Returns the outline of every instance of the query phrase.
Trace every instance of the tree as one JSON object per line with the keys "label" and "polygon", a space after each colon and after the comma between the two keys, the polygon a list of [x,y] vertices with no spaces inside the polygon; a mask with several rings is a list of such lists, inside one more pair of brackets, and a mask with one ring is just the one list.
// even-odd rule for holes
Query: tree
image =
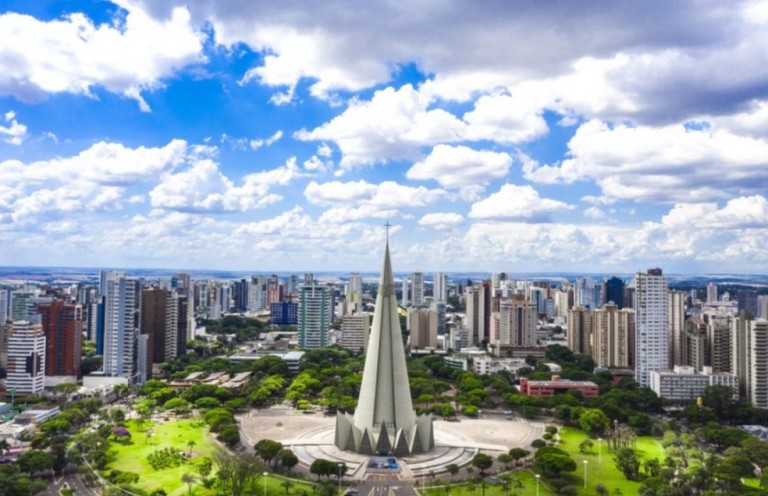
{"label": "tree", "polygon": [[188,448],[189,446],[189,457],[191,457],[192,453],[192,448],[196,445],[196,441],[192,440],[189,440],[187,443]]}
{"label": "tree", "polygon": [[283,446],[280,442],[268,439],[263,439],[254,444],[254,451],[266,464],[270,464],[276,457],[283,448]]}
{"label": "tree", "polygon": [[156,488],[158,489],[154,489],[150,494],[150,496],[167,496],[167,492],[164,489],[160,488]]}
{"label": "tree", "polygon": [[459,471],[460,470],[458,465],[454,463],[453,463],[446,466],[446,470],[451,476],[452,479]]}
{"label": "tree", "polygon": [[233,454],[223,450],[215,453],[214,457],[218,469],[217,476],[224,492],[228,495],[237,496],[241,496],[246,486],[259,475],[260,469],[255,459],[252,455],[245,453]]}
{"label": "tree", "polygon": [[657,458],[653,458],[646,460],[643,464],[644,469],[648,477],[658,477],[661,469],[661,464]]}
{"label": "tree", "polygon": [[240,434],[239,430],[236,425],[232,424],[227,424],[220,428],[217,438],[228,446],[233,447],[237,446],[240,442]]}
{"label": "tree", "polygon": [[579,415],[579,424],[582,430],[593,436],[601,435],[609,428],[610,422],[603,411],[595,408],[583,409]]}
{"label": "tree", "polygon": [[278,457],[280,465],[286,469],[288,473],[298,464],[299,460],[295,453],[289,449],[283,449],[279,452]]}
{"label": "tree", "polygon": [[513,460],[512,456],[508,453],[501,453],[497,458],[498,462],[504,465],[505,470],[509,470],[509,467]]}
{"label": "tree", "polygon": [[522,448],[517,447],[513,448],[509,451],[510,456],[514,459],[516,465],[520,460],[528,456],[530,453],[529,451]]}
{"label": "tree", "polygon": [[212,471],[213,466],[213,462],[209,457],[204,457],[198,467],[198,472],[201,477],[203,484],[205,488],[209,488],[210,482],[208,479]]}
{"label": "tree", "polygon": [[563,472],[571,472],[576,470],[577,466],[575,461],[564,451],[558,448],[552,447],[541,447],[536,453],[534,458],[537,468],[547,475],[557,475]]}
{"label": "tree", "polygon": [[285,492],[286,496],[288,496],[290,490],[294,485],[294,484],[291,480],[287,479],[286,479],[281,482],[281,486],[285,489]]}
{"label": "tree", "polygon": [[593,441],[587,438],[579,444],[579,451],[583,454],[585,454],[591,452],[594,445]]}
{"label": "tree", "polygon": [[163,408],[166,410],[170,410],[176,413],[180,414],[188,412],[190,409],[190,403],[186,400],[182,398],[175,397],[168,400],[164,403]]}
{"label": "tree", "polygon": [[323,459],[315,459],[310,466],[310,473],[317,476],[318,480],[323,477],[328,477],[337,473],[337,467],[336,463],[329,460]]}
{"label": "tree", "polygon": [[186,484],[188,485],[188,494],[191,495],[191,488],[194,483],[196,483],[197,479],[193,474],[188,473],[184,473],[181,477],[181,481]]}
{"label": "tree", "polygon": [[480,470],[481,475],[484,475],[486,470],[490,468],[493,464],[493,459],[491,456],[481,453],[477,453],[474,457],[471,464]]}
{"label": "tree", "polygon": [[615,459],[615,465],[624,475],[627,480],[637,480],[639,473],[640,462],[634,449],[630,448],[620,448],[616,454]]}
{"label": "tree", "polygon": [[52,455],[46,452],[38,450],[31,450],[20,454],[17,460],[17,463],[22,472],[32,475],[36,473],[51,470],[54,464],[54,460]]}

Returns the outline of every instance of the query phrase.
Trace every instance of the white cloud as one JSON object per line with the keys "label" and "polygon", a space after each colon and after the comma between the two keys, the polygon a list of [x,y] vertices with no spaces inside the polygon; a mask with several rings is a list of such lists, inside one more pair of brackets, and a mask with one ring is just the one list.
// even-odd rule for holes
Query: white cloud
{"label": "white cloud", "polygon": [[7,111],[3,117],[6,124],[4,127],[1,123],[0,126],[0,139],[5,142],[14,145],[21,145],[26,137],[27,135],[27,126],[18,122],[16,118],[16,113],[13,111]]}
{"label": "white cloud", "polygon": [[612,127],[600,121],[590,121],[581,126],[568,144],[570,157],[559,164],[540,166],[534,163],[524,163],[524,171],[526,179],[545,183],[560,182],[571,183],[579,180],[592,179],[600,186],[605,196],[612,199],[628,199],[647,202],[697,201],[720,198],[740,193],[763,191],[768,185],[768,176],[764,172],[768,166],[768,143],[762,140],[735,135],[727,131],[692,128],[681,125],[673,125],[657,128],[620,125]]}
{"label": "white cloud", "polygon": [[256,139],[250,140],[249,145],[252,150],[256,150],[262,147],[267,147],[271,145],[282,138],[283,134],[283,130],[279,130],[269,137],[265,139]]}
{"label": "white cloud", "polygon": [[450,230],[463,223],[464,219],[461,215],[455,213],[443,212],[434,212],[426,214],[419,219],[418,224],[419,225],[432,228],[437,230],[444,231]]}
{"label": "white cloud", "polygon": [[554,212],[574,209],[571,205],[555,200],[540,197],[537,191],[530,186],[520,186],[509,184],[505,184],[495,193],[484,199],[473,204],[468,217],[476,219],[512,219],[534,221],[549,221],[549,215]]}
{"label": "white cloud", "polygon": [[307,200],[311,203],[319,205],[332,205],[342,203],[355,203],[370,199],[376,194],[377,188],[376,186],[365,181],[361,180],[354,182],[342,182],[334,181],[321,184],[314,181],[310,182],[305,189],[304,194]]}
{"label": "white cloud", "polygon": [[764,196],[754,195],[754,196],[734,198],[728,201],[722,209],[715,203],[676,204],[670,212],[662,218],[662,226],[673,228],[725,228],[732,229],[737,228],[768,227],[768,201]]}
{"label": "white cloud", "polygon": [[590,207],[588,207],[584,212],[584,216],[593,219],[600,219],[605,217],[605,213],[599,208],[594,206]]}
{"label": "white cloud", "polygon": [[221,173],[217,163],[207,159],[197,161],[188,169],[164,176],[160,182],[149,194],[152,206],[158,208],[194,212],[242,212],[263,207],[281,201],[283,197],[272,192],[273,186],[285,186],[298,177],[302,176],[295,163],[294,157],[284,165],[275,169],[251,174],[245,176],[242,186],[237,186],[228,178]]}
{"label": "white cloud", "polygon": [[[362,180],[354,182],[342,182],[334,181],[320,184],[313,181],[309,183],[304,192],[306,199],[311,203],[319,205],[332,205],[338,208],[368,207],[354,211],[359,215],[375,213],[376,209],[385,210],[389,213],[397,212],[403,209],[425,207],[439,200],[445,195],[445,191],[438,189],[433,190],[423,187],[414,187],[402,185],[392,181],[387,181],[377,184],[372,184]],[[375,217],[382,217],[378,213]]]}
{"label": "white cloud", "polygon": [[503,95],[486,95],[479,98],[475,101],[473,110],[465,114],[463,118],[469,125],[466,132],[466,138],[474,141],[486,139],[504,143],[519,143],[538,138],[547,133],[548,127],[542,115],[543,105],[536,101],[522,96],[501,94]]}
{"label": "white cloud", "polygon": [[410,85],[405,85],[398,90],[390,87],[383,90],[376,91],[371,100],[366,102],[353,100],[345,111],[330,121],[310,131],[302,130],[294,134],[297,139],[308,141],[321,140],[331,140],[336,142],[343,155],[339,166],[349,169],[356,166],[380,163],[392,158],[409,159],[419,158],[419,147],[446,141],[457,141],[464,132],[465,124],[451,114],[441,109],[428,109],[430,101]]}
{"label": "white cloud", "polygon": [[437,145],[426,158],[414,164],[406,173],[406,178],[420,180],[435,180],[443,187],[463,190],[469,192],[469,196],[475,194],[492,181],[506,176],[512,163],[512,158],[508,153],[488,151],[480,151],[464,146]]}
{"label": "white cloud", "polygon": [[171,76],[187,65],[205,61],[202,51],[204,35],[192,26],[189,11],[184,7],[174,7],[166,18],[154,19],[131,0],[116,0],[117,4],[126,12],[116,17],[113,24],[108,23],[97,25],[83,14],[75,13],[49,21],[41,21],[30,16],[13,13],[0,14],[0,32],[5,34],[0,40],[0,53],[5,54],[0,59],[0,94],[12,95],[22,100],[37,99],[46,94],[65,93],[90,95],[93,86],[102,86],[108,90],[136,100],[142,110],[150,110],[140,91],[155,89],[162,85],[162,80]]}

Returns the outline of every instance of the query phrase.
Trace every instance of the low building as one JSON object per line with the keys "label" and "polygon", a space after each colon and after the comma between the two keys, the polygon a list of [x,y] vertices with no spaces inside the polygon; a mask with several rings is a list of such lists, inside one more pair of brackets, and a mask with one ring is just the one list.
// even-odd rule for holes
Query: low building
{"label": "low building", "polygon": [[543,397],[551,396],[573,390],[579,391],[583,396],[589,398],[599,396],[599,387],[596,383],[588,381],[574,381],[560,378],[558,375],[553,375],[550,381],[529,380],[523,377],[520,381],[520,390],[522,394],[530,396]]}
{"label": "low building", "polygon": [[702,396],[707,386],[722,385],[732,388],[734,400],[738,398],[739,379],[736,375],[728,373],[713,373],[711,367],[703,367],[702,372],[697,372],[693,366],[675,366],[672,371],[650,371],[650,387],[658,396],[672,402],[686,402],[693,401]]}

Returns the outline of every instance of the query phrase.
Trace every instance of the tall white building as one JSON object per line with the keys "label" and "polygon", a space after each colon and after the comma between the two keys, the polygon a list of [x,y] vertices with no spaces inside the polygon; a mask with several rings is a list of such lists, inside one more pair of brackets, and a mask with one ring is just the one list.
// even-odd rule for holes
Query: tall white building
{"label": "tall white building", "polygon": [[413,272],[411,275],[411,305],[415,307],[419,307],[424,305],[424,293],[425,295],[424,286],[424,276],[423,272]]}
{"label": "tall white building", "polygon": [[328,345],[328,332],[332,319],[333,306],[330,292],[327,286],[312,284],[299,287],[298,325],[299,333],[299,347],[310,350],[320,348]]}
{"label": "tall white building", "polygon": [[740,311],[738,315],[731,320],[731,342],[730,346],[731,352],[731,373],[739,377],[739,393],[741,397],[747,397],[747,385],[750,367],[749,366],[749,339],[753,318],[744,311]]}
{"label": "tall white building", "polygon": [[104,274],[104,346],[103,367],[105,376],[125,377],[132,381],[137,378],[138,366],[138,339],[140,330],[141,298],[141,284],[138,279],[128,277],[123,273],[110,271]]}
{"label": "tall white building", "polygon": [[748,329],[748,364],[749,368],[747,380],[747,392],[749,399],[755,407],[762,408],[768,408],[768,320],[762,319],[750,321]]}
{"label": "tall white building", "polygon": [[433,286],[433,290],[434,300],[443,302],[447,301],[448,294],[447,275],[442,272],[436,272],[434,276]]}
{"label": "tall white building", "polygon": [[635,379],[642,386],[650,386],[650,371],[655,370],[664,371],[668,369],[669,361],[669,311],[668,282],[661,269],[649,269],[645,274],[638,272],[635,277],[635,293],[634,306],[636,322],[636,342]]}
{"label": "tall white building", "polygon": [[707,286],[707,302],[716,302],[719,300],[718,295],[718,286],[714,283],[708,283]]}
{"label": "tall white building", "polygon": [[7,391],[15,390],[15,394],[33,394],[42,392],[44,388],[46,339],[39,314],[28,320],[14,321],[11,327],[11,332],[8,338],[7,361]]}
{"label": "tall white building", "polygon": [[10,315],[10,300],[11,292],[8,290],[0,289],[0,325],[4,324],[8,319]]}

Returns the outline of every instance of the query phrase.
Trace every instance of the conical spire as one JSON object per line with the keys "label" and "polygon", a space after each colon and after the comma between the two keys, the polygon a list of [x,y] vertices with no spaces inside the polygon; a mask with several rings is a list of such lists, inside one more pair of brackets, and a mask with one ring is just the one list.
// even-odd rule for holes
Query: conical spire
{"label": "conical spire", "polygon": [[365,362],[359,398],[354,417],[338,413],[337,418],[336,446],[347,450],[350,435],[361,441],[355,441],[355,452],[370,453],[375,447],[375,451],[405,454],[429,450],[434,446],[431,415],[416,417],[412,404],[402,335],[389,248],[387,239],[384,260]]}

